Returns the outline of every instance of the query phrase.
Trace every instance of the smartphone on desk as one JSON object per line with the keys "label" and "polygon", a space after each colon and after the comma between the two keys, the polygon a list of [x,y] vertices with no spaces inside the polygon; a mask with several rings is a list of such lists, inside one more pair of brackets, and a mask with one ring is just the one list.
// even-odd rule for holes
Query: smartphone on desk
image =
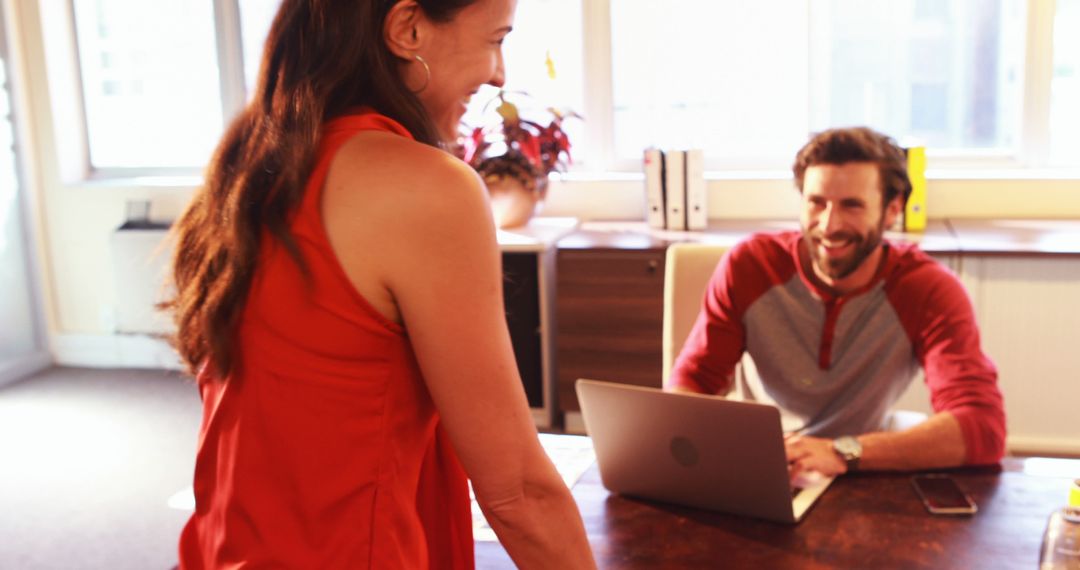
{"label": "smartphone on desk", "polygon": [[958,485],[949,475],[941,474],[921,474],[912,477],[912,483],[916,491],[929,513],[937,515],[974,515],[977,511],[977,505]]}

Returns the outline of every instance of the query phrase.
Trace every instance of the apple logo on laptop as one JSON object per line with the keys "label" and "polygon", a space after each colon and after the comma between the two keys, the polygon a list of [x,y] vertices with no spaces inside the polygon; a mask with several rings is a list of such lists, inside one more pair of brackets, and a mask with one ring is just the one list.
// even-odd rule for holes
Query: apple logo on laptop
{"label": "apple logo on laptop", "polygon": [[673,457],[679,464],[685,467],[691,467],[697,464],[698,460],[698,452],[695,446],[688,438],[680,436],[676,436],[672,438],[670,445],[670,450]]}

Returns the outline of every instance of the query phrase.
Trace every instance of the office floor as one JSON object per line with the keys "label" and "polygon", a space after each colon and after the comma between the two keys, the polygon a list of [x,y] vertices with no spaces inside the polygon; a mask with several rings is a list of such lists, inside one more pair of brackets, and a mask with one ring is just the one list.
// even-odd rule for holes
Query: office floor
{"label": "office floor", "polygon": [[166,506],[169,497],[190,485],[200,414],[199,398],[194,384],[180,373],[152,370],[105,370],[54,368],[0,388],[0,567],[24,570],[72,568],[167,569],[176,563],[176,541],[189,513]]}

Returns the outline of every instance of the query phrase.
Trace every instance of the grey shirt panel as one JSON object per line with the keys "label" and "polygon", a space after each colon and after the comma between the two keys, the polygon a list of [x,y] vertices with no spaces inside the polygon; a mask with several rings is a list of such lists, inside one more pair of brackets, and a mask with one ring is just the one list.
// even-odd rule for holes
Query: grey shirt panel
{"label": "grey shirt panel", "polygon": [[776,404],[781,408],[785,431],[797,431],[816,436],[831,437],[877,431],[885,424],[889,409],[907,388],[920,369],[911,342],[885,293],[883,281],[857,296],[841,298],[828,367],[821,369],[819,359],[826,317],[826,306],[796,274],[783,285],[771,288],[748,309],[744,316],[747,352],[754,363],[745,367],[740,389],[745,399]]}

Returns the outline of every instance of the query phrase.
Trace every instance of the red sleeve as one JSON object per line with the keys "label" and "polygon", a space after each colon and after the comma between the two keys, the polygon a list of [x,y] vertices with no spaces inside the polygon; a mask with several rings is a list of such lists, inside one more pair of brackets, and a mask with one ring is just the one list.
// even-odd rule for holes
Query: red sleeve
{"label": "red sleeve", "polygon": [[997,383],[997,370],[992,361],[982,352],[979,333],[971,301],[959,280],[945,268],[928,259],[901,280],[902,284],[889,291],[889,298],[901,319],[922,366],[935,412],[949,411],[958,421],[964,437],[967,464],[990,464],[999,462],[1005,451],[1006,423],[1002,396]]}
{"label": "red sleeve", "polygon": [[[754,237],[737,245],[722,257],[706,288],[701,311],[674,364],[670,379],[671,385],[702,393],[721,394],[730,390],[735,366],[740,360],[745,349],[745,332],[743,316],[749,306],[775,283],[791,276],[794,272],[794,264],[790,261],[784,262],[785,247],[773,237],[763,236]],[[738,275],[738,287],[734,281]]]}

